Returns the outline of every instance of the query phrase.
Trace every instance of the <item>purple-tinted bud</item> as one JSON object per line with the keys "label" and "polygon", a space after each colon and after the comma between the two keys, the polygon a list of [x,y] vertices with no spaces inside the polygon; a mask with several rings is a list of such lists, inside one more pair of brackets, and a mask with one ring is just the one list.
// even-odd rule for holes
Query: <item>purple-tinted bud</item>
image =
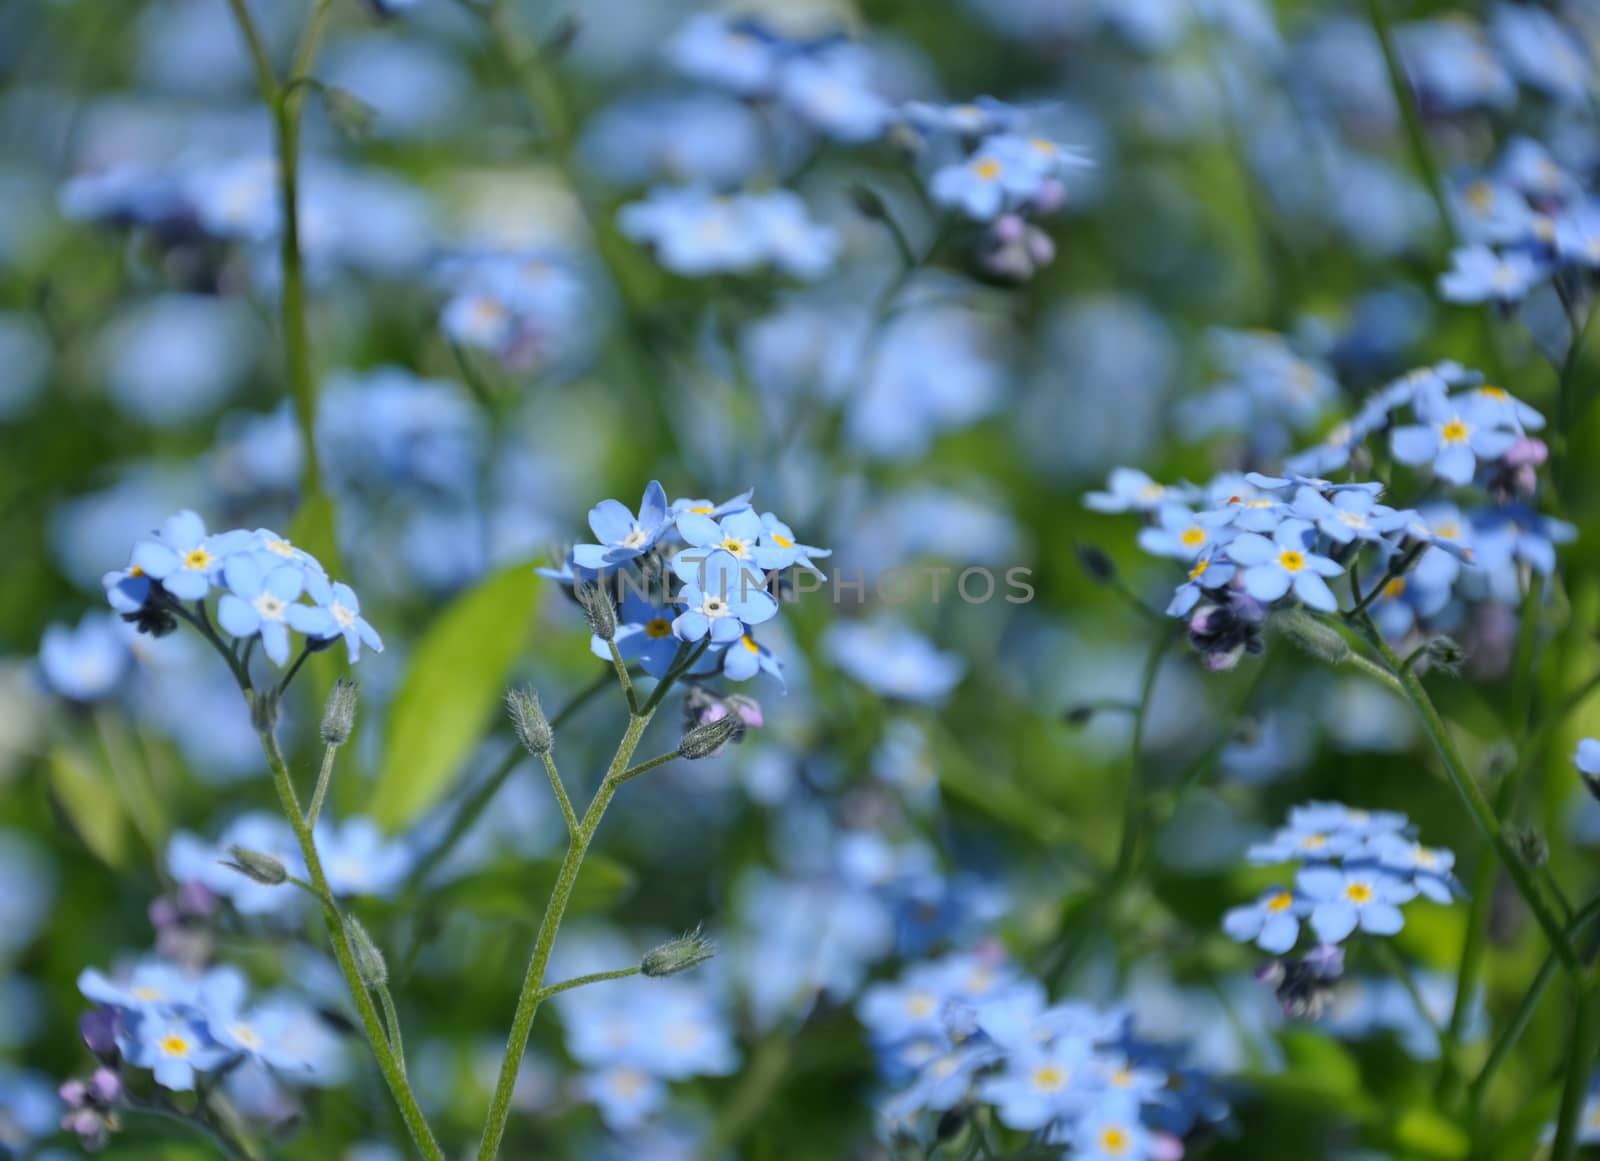
{"label": "purple-tinted bud", "polygon": [[215,913],[218,907],[219,901],[215,893],[200,881],[192,881],[180,885],[175,894],[180,911],[186,916],[200,918],[208,917]]}
{"label": "purple-tinted bud", "polygon": [[153,927],[159,931],[176,924],[180,921],[180,915],[177,903],[172,899],[166,896],[159,896],[152,901],[147,909],[147,915]]}
{"label": "purple-tinted bud", "polygon": [[1066,185],[1057,179],[1046,179],[1040,184],[1031,201],[1031,208],[1036,212],[1042,214],[1053,213],[1065,203],[1067,194]]}
{"label": "purple-tinted bud", "polygon": [[1540,439],[1525,435],[1517,439],[1503,457],[1503,462],[1509,467],[1541,467],[1547,462],[1549,455],[1548,446]]}
{"label": "purple-tinted bud", "polygon": [[1026,224],[1021,217],[1015,214],[1005,214],[997,218],[992,227],[992,232],[995,239],[1003,243],[1011,243],[1023,239],[1027,230]]}
{"label": "purple-tinted bud", "polygon": [[1345,956],[1343,947],[1337,944],[1323,943],[1318,945],[1305,955],[1305,964],[1321,979],[1336,979],[1342,976],[1344,970]]}
{"label": "purple-tinted bud", "polygon": [[110,1105],[121,1099],[125,1090],[120,1074],[108,1068],[102,1067],[96,1069],[89,1081],[89,1091],[95,1100],[103,1104]]}
{"label": "purple-tinted bud", "polygon": [[725,704],[735,712],[747,728],[761,728],[764,724],[764,716],[760,704],[754,699],[744,695],[731,695],[725,699]]}
{"label": "purple-tinted bud", "polygon": [[1030,228],[1025,238],[1027,251],[1035,266],[1042,267],[1051,264],[1056,256],[1056,248],[1052,239],[1042,231]]}
{"label": "purple-tinted bud", "polygon": [[74,1078],[63,1082],[58,1089],[58,1094],[62,1102],[71,1109],[76,1109],[86,1103],[89,1093],[88,1086],[83,1080]]}
{"label": "purple-tinted bud", "polygon": [[1257,981],[1276,987],[1283,980],[1285,973],[1283,961],[1274,959],[1264,963],[1255,970],[1254,977]]}
{"label": "purple-tinted bud", "polygon": [[86,1047],[99,1059],[109,1064],[114,1064],[120,1056],[116,1039],[117,1025],[116,1011],[108,1007],[96,1007],[82,1014],[79,1020],[79,1030]]}

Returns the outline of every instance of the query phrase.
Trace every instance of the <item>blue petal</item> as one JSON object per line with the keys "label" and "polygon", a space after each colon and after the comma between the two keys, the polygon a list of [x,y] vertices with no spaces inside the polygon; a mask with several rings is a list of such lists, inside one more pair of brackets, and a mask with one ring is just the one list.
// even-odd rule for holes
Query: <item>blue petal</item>
{"label": "blue petal", "polygon": [[589,525],[602,545],[616,545],[628,537],[634,529],[635,520],[632,513],[616,499],[606,499],[596,505],[589,514]]}
{"label": "blue petal", "polygon": [[1345,902],[1328,902],[1318,904],[1313,911],[1311,919],[1312,926],[1319,938],[1326,943],[1338,943],[1347,937],[1357,926],[1357,912],[1355,907]]}
{"label": "blue petal", "polygon": [[261,622],[259,615],[253,606],[239,597],[232,594],[224,594],[218,603],[217,614],[218,622],[225,631],[235,638],[246,638],[253,635],[259,630]]}

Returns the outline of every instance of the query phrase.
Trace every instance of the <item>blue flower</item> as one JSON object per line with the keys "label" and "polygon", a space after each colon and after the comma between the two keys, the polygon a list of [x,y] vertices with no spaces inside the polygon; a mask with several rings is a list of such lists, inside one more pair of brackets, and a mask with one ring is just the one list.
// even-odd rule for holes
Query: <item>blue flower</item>
{"label": "blue flower", "polygon": [[1428,395],[1418,399],[1415,408],[1421,424],[1396,427],[1391,434],[1391,449],[1396,461],[1410,465],[1430,464],[1438,476],[1459,486],[1470,484],[1479,461],[1493,461],[1504,455],[1516,443],[1517,433],[1504,427],[1504,413],[1496,400],[1452,399]]}
{"label": "blue flower", "polygon": [[1157,527],[1148,527],[1141,530],[1137,538],[1139,546],[1153,555],[1170,557],[1184,561],[1194,561],[1202,554],[1231,539],[1232,532],[1224,525],[1209,525],[1201,523],[1190,509],[1180,504],[1166,504],[1157,510]]}
{"label": "blue flower", "polygon": [[[1147,1161],[1157,1155],[1153,1136],[1141,1121],[1137,1101],[1109,1101],[1103,1102],[1081,1121],[1072,1137],[1076,1147],[1073,1157],[1078,1161]],[[1162,1156],[1172,1156],[1172,1149],[1162,1149]]]}
{"label": "blue flower", "polygon": [[666,1086],[657,1078],[637,1067],[626,1065],[616,1065],[601,1071],[581,1077],[577,1085],[577,1092],[595,1105],[606,1125],[617,1132],[626,1133],[636,1129],[664,1106],[667,1095]]}
{"label": "blue flower", "polygon": [[377,652],[383,652],[383,643],[379,634],[361,614],[359,598],[349,586],[341,582],[328,583],[325,579],[309,581],[308,590],[317,605],[291,607],[291,622],[295,628],[313,638],[321,640],[342,636],[347,647],[348,661],[353,664],[358,662],[363,644]]}
{"label": "blue flower", "polygon": [[1185,486],[1170,487],[1159,483],[1140,470],[1126,467],[1117,467],[1110,472],[1106,491],[1087,493],[1084,498],[1085,506],[1097,512],[1116,513],[1132,511],[1149,512],[1168,502],[1188,502],[1194,499],[1193,490]]}
{"label": "blue flower", "polygon": [[184,510],[165,521],[154,538],[142,540],[135,545],[132,563],[142,574],[160,583],[172,596],[184,600],[203,600],[221,574],[225,558],[246,545],[250,534],[241,530],[208,537],[202,519],[194,511]]}
{"label": "blue flower", "polygon": [[881,695],[926,704],[940,704],[965,676],[966,662],[959,654],[940,652],[927,638],[894,621],[881,619],[869,622],[839,622],[831,626],[824,636],[824,647],[835,666]]}
{"label": "blue flower", "polygon": [[388,898],[397,893],[415,863],[414,852],[405,840],[388,838],[374,821],[364,817],[354,817],[337,826],[319,825],[315,839],[330,891],[336,896],[356,895]]}
{"label": "blue flower", "polygon": [[673,569],[687,583],[697,577],[700,562],[705,559],[707,551],[720,549],[766,573],[793,564],[796,554],[792,539],[787,547],[771,542],[763,519],[751,509],[745,509],[717,520],[691,511],[677,516],[676,527],[688,546],[673,559]]}
{"label": "blue flower", "polygon": [[41,640],[38,662],[41,674],[48,687],[58,695],[80,703],[94,702],[115,694],[132,661],[132,654],[116,620],[102,612],[84,614],[75,627],[59,624],[47,627]]}
{"label": "blue flower", "polygon": [[840,44],[827,50],[790,60],[782,69],[779,90],[783,102],[807,123],[836,140],[850,144],[864,144],[882,136],[892,119],[892,106],[871,87],[871,57],[856,45]]}
{"label": "blue flower", "polygon": [[1224,548],[1228,556],[1242,567],[1244,589],[1258,600],[1270,602],[1282,597],[1292,589],[1296,597],[1309,607],[1327,612],[1336,611],[1339,604],[1323,578],[1341,575],[1343,567],[1331,559],[1309,551],[1312,527],[1304,521],[1290,519],[1278,527],[1271,540],[1254,533],[1242,533]]}
{"label": "blue flower", "polygon": [[1419,891],[1412,883],[1376,867],[1347,867],[1340,869],[1319,866],[1301,869],[1296,878],[1297,889],[1311,906],[1310,923],[1320,941],[1339,944],[1357,928],[1374,935],[1394,935],[1405,925],[1399,905],[1414,899]]}
{"label": "blue flower", "polygon": [[1037,1130],[1080,1109],[1093,1098],[1096,1080],[1092,1066],[1092,1048],[1087,1040],[1076,1037],[1062,1037],[1049,1046],[1032,1046],[1008,1054],[1003,1071],[981,1084],[980,1093],[983,1100],[994,1105],[998,1119],[1010,1128],[1027,1131]]}
{"label": "blue flower", "polygon": [[123,982],[116,982],[94,968],[83,969],[77,980],[79,991],[88,999],[126,1013],[134,1014],[194,1004],[198,994],[196,980],[169,963],[156,960],[148,960],[135,966]]}
{"label": "blue flower", "polygon": [[781,560],[769,567],[786,568],[795,564],[810,570],[819,571],[811,558],[825,558],[832,555],[832,550],[800,543],[793,529],[787,524],[778,519],[774,513],[768,512],[761,515],[762,534],[759,544],[760,549],[771,549],[788,556],[784,559],[775,554],[768,559]]}
{"label": "blue flower", "polygon": [[1351,865],[1357,860],[1374,859],[1381,866],[1395,872],[1407,875],[1420,893],[1436,903],[1449,904],[1465,896],[1465,890],[1453,874],[1455,854],[1447,849],[1425,847],[1397,831],[1386,831],[1372,836],[1364,847],[1346,860]]}
{"label": "blue flower", "polygon": [[240,640],[259,635],[265,654],[279,666],[287,663],[290,651],[289,628],[304,632],[323,624],[312,607],[297,602],[305,587],[305,574],[300,568],[286,564],[264,571],[254,555],[241,553],[228,558],[223,572],[229,591],[220,599],[217,611],[218,623],[232,636]]}
{"label": "blue flower", "polygon": [[747,97],[769,94],[776,81],[785,45],[763,26],[752,20],[734,20],[723,14],[700,12],[689,17],[667,46],[671,63],[687,77]]}
{"label": "blue flower", "polygon": [[988,96],[980,96],[973,101],[955,104],[939,104],[916,101],[908,102],[901,108],[902,116],[911,127],[922,132],[945,134],[959,138],[974,139],[1014,128],[1024,114],[1022,109]]}
{"label": "blue flower", "polygon": [[708,636],[713,644],[729,644],[745,635],[746,627],[766,622],[778,613],[778,603],[765,591],[760,580],[729,552],[717,548],[693,565],[693,579],[687,581],[674,602],[685,607],[673,623],[674,634],[681,640],[694,643]]}
{"label": "blue flower", "polygon": [[[614,640],[619,653],[626,662],[639,662],[648,674],[657,678],[663,677],[676,657],[680,643],[673,632],[674,614],[666,608],[656,605],[635,591],[626,588],[618,609],[618,625]],[[611,655],[607,643],[594,636],[591,640],[591,651],[599,658],[609,661]]]}
{"label": "blue flower", "polygon": [[598,570],[614,566],[635,558],[650,550],[669,526],[668,506],[663,488],[657,481],[651,481],[642,497],[637,517],[619,501],[608,499],[595,506],[589,514],[589,524],[600,544],[577,544],[572,551],[573,562],[579,567]]}
{"label": "blue flower", "polygon": [[726,516],[749,508],[753,489],[749,489],[719,504],[705,498],[681,498],[672,502],[668,513],[674,521],[686,513],[693,513],[708,516],[715,520],[719,520]]}
{"label": "blue flower", "polygon": [[1291,808],[1287,826],[1278,830],[1267,843],[1251,845],[1247,855],[1250,862],[1258,864],[1279,863],[1295,859],[1328,860],[1347,854],[1375,834],[1402,830],[1407,824],[1406,816],[1395,813],[1355,810],[1338,803],[1314,802]]}
{"label": "blue flower", "polygon": [[782,666],[777,656],[747,633],[741,638],[727,646],[721,657],[721,673],[731,681],[741,682],[752,678],[759,672],[764,672],[777,679],[781,687],[785,685]]}
{"label": "blue flower", "polygon": [[150,1069],[157,1084],[171,1091],[190,1091],[195,1087],[196,1073],[216,1069],[233,1054],[213,1039],[201,1022],[186,1015],[145,1010],[130,1016],[123,1049],[130,1062],[139,1067]]}
{"label": "blue flower", "polygon": [[1545,277],[1546,271],[1531,255],[1519,250],[1511,250],[1499,255],[1487,246],[1473,245],[1458,249],[1452,253],[1453,269],[1439,277],[1439,293],[1448,301],[1460,303],[1475,303],[1489,301],[1508,303],[1520,301],[1534,285]]}
{"label": "blue flower", "polygon": [[1292,505],[1295,514],[1314,523],[1323,534],[1336,543],[1347,544],[1357,540],[1372,542],[1381,541],[1384,535],[1404,527],[1416,514],[1396,510],[1378,503],[1372,493],[1349,489],[1336,491],[1330,499],[1314,488],[1302,487],[1297,490]]}
{"label": "blue flower", "polygon": [[1217,550],[1209,550],[1193,564],[1184,582],[1178,585],[1165,611],[1168,616],[1183,616],[1188,614],[1198,603],[1205,590],[1214,590],[1226,586],[1236,574],[1236,566],[1221,556]]}
{"label": "blue flower", "polygon": [[1254,942],[1262,949],[1274,954],[1285,954],[1298,942],[1301,919],[1311,911],[1305,901],[1296,897],[1293,892],[1276,887],[1264,891],[1255,902],[1233,908],[1225,913],[1222,923],[1224,933],[1238,942]]}
{"label": "blue flower", "polygon": [[1015,204],[1037,193],[1042,183],[1041,175],[1034,167],[1018,164],[1014,158],[985,147],[963,161],[944,166],[934,173],[929,188],[933,203],[943,207],[958,209],[976,221],[992,221],[1010,204]]}

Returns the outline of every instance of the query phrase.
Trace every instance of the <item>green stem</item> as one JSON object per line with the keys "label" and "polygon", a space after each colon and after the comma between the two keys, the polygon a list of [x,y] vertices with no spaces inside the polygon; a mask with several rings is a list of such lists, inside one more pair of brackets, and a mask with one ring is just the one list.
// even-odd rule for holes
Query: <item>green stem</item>
{"label": "green stem", "polygon": [[444,1156],[408,1083],[404,1066],[391,1046],[370,993],[357,968],[344,923],[333,903],[311,830],[307,825],[288,768],[274,731],[264,728],[259,734],[283,812],[295,832],[308,871],[311,888],[321,902],[321,909],[336,959],[381,1072],[417,1149],[429,1161],[444,1161]]}
{"label": "green stem", "polygon": [[699,1156],[703,1161],[720,1161],[770,1105],[774,1093],[788,1070],[792,1048],[791,1038],[785,1034],[772,1034],[758,1047],[748,1068],[744,1070],[734,1091],[721,1105],[721,1111],[700,1149]]}
{"label": "green stem", "polygon": [[1546,868],[1531,868],[1505,834],[1500,819],[1466,767],[1445,724],[1414,671],[1408,669],[1366,617],[1362,625],[1368,639],[1391,674],[1399,681],[1402,693],[1412,707],[1441,760],[1447,774],[1482,834],[1490,843],[1566,971],[1576,978],[1581,974],[1580,964],[1566,937],[1561,920],[1546,898],[1547,894],[1559,898]]}
{"label": "green stem", "polygon": [[1600,998],[1595,988],[1585,983],[1580,984],[1567,1056],[1561,1103],[1558,1115],[1555,1141],[1550,1155],[1551,1161],[1571,1161],[1578,1149],[1582,1111],[1587,1099],[1591,1071],[1600,1039]]}
{"label": "green stem", "polygon": [[196,1114],[192,1115],[161,1103],[129,1098],[123,1107],[130,1112],[154,1117],[186,1126],[206,1137],[228,1161],[257,1161],[260,1155],[250,1144],[241,1139],[231,1136],[225,1128],[210,1118]]}
{"label": "green stem", "polygon": [[1117,856],[1106,893],[1108,897],[1122,886],[1134,867],[1143,816],[1143,801],[1142,752],[1145,726],[1161,664],[1175,637],[1164,634],[1152,647],[1143,670],[1139,695],[1131,724],[1128,760],[1128,779],[1124,801],[1122,826]]}
{"label": "green stem", "polygon": [[[478,1161],[489,1161],[498,1156],[509,1113],[514,1088],[534,1020],[542,999],[543,981],[556,937],[592,839],[653,714],[653,706],[648,705],[639,715],[632,716],[606,773],[570,841],[538,931],[518,999],[506,1047],[477,1154]],[[664,678],[655,692],[660,693],[669,682]]]}
{"label": "green stem", "polygon": [[1392,90],[1401,115],[1406,138],[1415,163],[1434,202],[1443,227],[1452,247],[1459,245],[1459,237],[1438,169],[1433,160],[1420,114],[1394,45],[1391,28],[1384,6],[1384,0],[1366,0],[1371,23],[1378,38]]}
{"label": "green stem", "polygon": [[627,664],[622,657],[614,639],[607,642],[615,673],[624,693],[631,714],[638,714],[639,708],[634,688],[629,673]]}
{"label": "green stem", "polygon": [[631,977],[641,973],[641,969],[638,965],[627,968],[587,974],[541,988],[539,998],[541,1002],[563,992],[596,983]]}
{"label": "green stem", "polygon": [[569,837],[575,834],[578,828],[578,820],[557,768],[552,754],[547,750],[541,757],[553,792],[563,816]]}
{"label": "green stem", "polygon": [[313,796],[305,818],[306,827],[314,831],[318,820],[331,779],[331,775],[338,747],[330,744],[326,746]]}
{"label": "green stem", "polygon": [[405,1059],[400,1020],[389,988],[386,984],[377,988],[385,1021],[388,1042],[402,1074],[406,1071]]}
{"label": "green stem", "polygon": [[616,777],[618,782],[626,782],[649,771],[683,756],[680,748],[638,764],[629,767]]}
{"label": "green stem", "polygon": [[309,642],[295,658],[281,680],[271,693],[274,700],[281,699],[284,693],[312,653]]}

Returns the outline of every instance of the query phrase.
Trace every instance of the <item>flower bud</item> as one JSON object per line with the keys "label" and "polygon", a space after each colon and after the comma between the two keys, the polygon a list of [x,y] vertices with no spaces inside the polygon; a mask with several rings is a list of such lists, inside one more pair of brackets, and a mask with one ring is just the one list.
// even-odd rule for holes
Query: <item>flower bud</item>
{"label": "flower bud", "polygon": [[1447,673],[1452,673],[1458,670],[1465,660],[1465,652],[1460,644],[1452,638],[1442,635],[1432,638],[1427,644],[1427,658],[1431,665]]}
{"label": "flower bud", "polygon": [[692,969],[710,960],[715,954],[715,945],[703,936],[698,926],[695,930],[659,946],[646,953],[641,962],[641,971],[646,977],[661,977],[678,974]]}
{"label": "flower bud", "polygon": [[1308,655],[1331,666],[1336,666],[1348,661],[1351,652],[1348,642],[1339,632],[1304,610],[1296,608],[1282,611],[1272,618],[1272,623],[1292,642]]}
{"label": "flower bud", "polygon": [[221,860],[222,864],[261,885],[274,886],[284,883],[288,876],[284,864],[274,856],[237,845],[231,845],[229,849],[230,860]]}
{"label": "flower bud", "polygon": [[1506,835],[1524,863],[1536,868],[1546,864],[1549,856],[1548,844],[1542,833],[1535,827],[1518,824],[1510,824],[1505,827]]}
{"label": "flower bud", "polygon": [[115,1064],[121,1056],[117,1041],[118,1019],[114,1009],[102,1005],[84,1012],[79,1019],[79,1029],[82,1040],[91,1053],[104,1063]]}
{"label": "flower bud", "polygon": [[1062,719],[1068,725],[1074,728],[1081,728],[1087,725],[1093,718],[1096,712],[1096,707],[1091,704],[1078,704],[1067,707],[1062,714]]}
{"label": "flower bud", "polygon": [[553,747],[553,730],[544,713],[537,692],[530,687],[508,690],[506,697],[506,706],[517,738],[530,753],[537,756],[548,753]]}
{"label": "flower bud", "polygon": [[888,220],[889,215],[887,206],[881,195],[866,185],[853,182],[848,188],[848,195],[853,206],[863,217],[876,221]]}
{"label": "flower bud", "polygon": [[744,732],[744,724],[738,716],[729,714],[693,727],[683,734],[679,748],[683,757],[691,761],[713,756],[729,742],[739,740]]}
{"label": "flower bud", "polygon": [[340,678],[335,683],[327,700],[321,726],[321,736],[325,744],[331,746],[342,746],[351,736],[356,714],[359,690],[357,683],[346,678]]}
{"label": "flower bud", "polygon": [[607,642],[614,640],[616,629],[616,609],[602,583],[576,585],[575,593],[594,635]]}
{"label": "flower bud", "polygon": [[1105,551],[1096,545],[1077,545],[1076,551],[1080,564],[1094,583],[1104,585],[1114,583],[1118,575],[1116,565]]}
{"label": "flower bud", "polygon": [[345,928],[358,974],[368,988],[378,988],[386,985],[388,977],[386,960],[360,921],[353,916],[346,915],[344,921]]}

